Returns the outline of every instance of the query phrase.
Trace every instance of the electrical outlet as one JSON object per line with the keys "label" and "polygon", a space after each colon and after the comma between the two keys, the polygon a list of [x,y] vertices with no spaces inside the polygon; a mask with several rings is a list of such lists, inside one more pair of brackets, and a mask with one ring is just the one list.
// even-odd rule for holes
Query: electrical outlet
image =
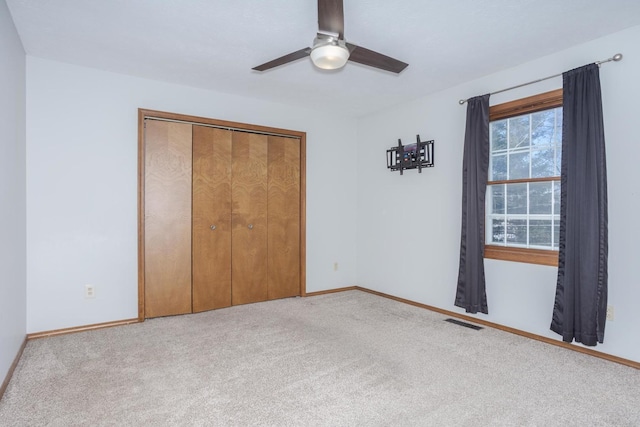
{"label": "electrical outlet", "polygon": [[333,266],[333,270],[336,271],[338,271],[338,262],[334,262]]}
{"label": "electrical outlet", "polygon": [[606,318],[607,320],[612,321],[614,320],[614,308],[612,305],[608,305],[607,307]]}
{"label": "electrical outlet", "polygon": [[91,298],[95,298],[95,289],[93,285],[85,285],[85,298],[89,299]]}

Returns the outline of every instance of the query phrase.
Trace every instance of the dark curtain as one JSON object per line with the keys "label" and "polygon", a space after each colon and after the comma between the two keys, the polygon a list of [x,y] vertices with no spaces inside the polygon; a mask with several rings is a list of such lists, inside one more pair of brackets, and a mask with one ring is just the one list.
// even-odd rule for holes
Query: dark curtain
{"label": "dark curtain", "polygon": [[606,162],[599,71],[598,65],[592,64],[563,73],[563,122],[559,251],[559,259],[557,285],[551,329],[562,336],[563,341],[570,342],[574,340],[589,346],[594,346],[603,342],[606,318],[608,273],[607,268],[608,251]]}
{"label": "dark curtain", "polygon": [[489,136],[489,94],[472,98],[467,101],[467,118],[464,145],[463,175],[462,223],[460,251],[459,272],[455,302],[456,306],[464,308],[469,313],[488,313],[485,285],[484,258],[484,243],[485,199],[488,176],[489,153],[490,149]]}

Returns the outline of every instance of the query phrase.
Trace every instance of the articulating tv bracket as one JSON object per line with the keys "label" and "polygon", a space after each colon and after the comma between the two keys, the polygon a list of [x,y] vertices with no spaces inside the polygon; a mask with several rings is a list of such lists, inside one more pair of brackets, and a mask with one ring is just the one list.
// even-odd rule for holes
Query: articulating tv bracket
{"label": "articulating tv bracket", "polygon": [[423,168],[434,166],[434,141],[420,141],[420,137],[418,134],[416,137],[417,143],[403,146],[400,139],[398,139],[398,145],[387,150],[387,168],[393,171],[399,171],[402,176],[403,170],[410,169],[418,169],[420,174]]}

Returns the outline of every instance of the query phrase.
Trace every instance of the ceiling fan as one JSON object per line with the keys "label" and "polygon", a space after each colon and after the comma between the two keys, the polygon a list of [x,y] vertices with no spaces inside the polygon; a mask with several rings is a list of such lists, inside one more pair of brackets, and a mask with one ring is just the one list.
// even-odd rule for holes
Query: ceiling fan
{"label": "ceiling fan", "polygon": [[344,41],[344,23],[343,0],[318,0],[318,33],[311,48],[305,48],[252,68],[257,71],[263,71],[289,63],[310,55],[313,64],[319,68],[332,70],[343,67],[348,60],[354,62],[395,73],[399,73],[406,68],[408,64],[377,52]]}

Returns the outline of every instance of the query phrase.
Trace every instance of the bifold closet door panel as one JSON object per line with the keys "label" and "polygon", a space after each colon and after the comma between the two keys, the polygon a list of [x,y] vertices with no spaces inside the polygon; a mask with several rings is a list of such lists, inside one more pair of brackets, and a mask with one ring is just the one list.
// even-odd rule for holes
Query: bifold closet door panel
{"label": "bifold closet door panel", "polygon": [[267,142],[268,136],[241,132],[233,132],[232,185],[232,305],[264,301],[268,299],[267,280]]}
{"label": "bifold closet door panel", "polygon": [[193,126],[193,185],[192,232],[193,241],[192,266],[192,290],[193,312],[197,312],[231,306],[231,174],[232,152],[232,131],[201,126]]}
{"label": "bifold closet door panel", "polygon": [[145,318],[188,313],[192,311],[191,300],[191,226],[192,126],[188,124],[150,120],[146,120],[145,138],[144,217],[145,248],[144,252],[145,280]]}
{"label": "bifold closet door panel", "polygon": [[300,143],[298,139],[270,136],[268,142],[268,300],[300,295]]}

